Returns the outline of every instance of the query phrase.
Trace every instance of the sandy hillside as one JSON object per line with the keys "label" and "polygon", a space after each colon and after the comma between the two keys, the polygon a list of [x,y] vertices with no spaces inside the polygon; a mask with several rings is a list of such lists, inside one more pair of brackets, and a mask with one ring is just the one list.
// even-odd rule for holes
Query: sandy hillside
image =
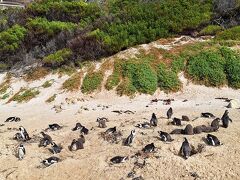
{"label": "sandy hillside", "polygon": [[[164,143],[158,140],[158,135],[157,131],[161,130],[169,132],[178,127],[168,124],[166,117],[166,112],[169,107],[173,107],[174,113],[174,117],[180,117],[186,115],[193,119],[200,116],[200,113],[208,111],[219,117],[221,117],[228,103],[222,100],[214,99],[217,97],[225,97],[229,98],[240,99],[240,91],[227,88],[208,88],[204,86],[190,84],[182,76],[181,79],[184,83],[182,91],[174,94],[166,94],[158,91],[153,96],[139,95],[132,99],[125,97],[119,97],[113,92],[102,91],[91,96],[87,96],[77,93],[68,94],[59,92],[56,101],[50,104],[46,104],[45,100],[55,92],[54,88],[60,88],[60,84],[67,77],[64,77],[60,80],[56,80],[53,88],[45,89],[41,89],[41,94],[27,103],[18,104],[14,102],[7,104],[2,101],[0,111],[1,113],[0,124],[6,124],[0,127],[0,179],[17,179],[21,180],[46,179],[56,180],[67,179],[130,179],[126,177],[133,169],[135,172],[135,178],[141,176],[145,179],[239,179],[240,175],[240,130],[239,109],[229,109],[230,117],[234,120],[227,129],[222,128],[217,132],[212,133],[222,141],[223,145],[218,147],[206,146],[204,152],[191,156],[187,161],[177,155],[184,137],[183,135],[173,135],[174,141],[169,144]],[[44,169],[40,162],[44,159],[53,155],[45,148],[39,148],[37,138],[42,130],[46,129],[49,123],[57,123],[64,126],[62,130],[47,133],[53,138],[56,143],[62,144],[64,150],[56,156],[62,158],[60,162]],[[132,129],[136,129],[137,135],[134,143],[132,147],[123,146],[121,142],[117,144],[106,143],[99,134],[107,129],[97,128],[96,117],[107,117],[109,121],[106,126],[110,127],[117,126],[117,129],[123,134],[122,138],[126,138]],[[117,155],[132,156],[142,149],[145,145],[152,142],[159,148],[156,153],[150,155],[146,160],[145,166],[141,168],[135,162],[141,163],[144,161],[143,157],[132,157],[125,163],[117,165],[110,165],[108,160]],[[16,147],[19,143],[12,139],[17,130],[20,125],[24,126],[34,140],[28,143],[24,143],[27,153],[24,159],[20,162],[14,155]],[[85,149],[74,152],[69,152],[68,147],[73,139],[79,137],[79,131],[75,132],[71,131],[76,122],[80,122],[90,129],[90,133],[86,137]],[[157,114],[159,121],[158,127],[150,129],[144,130],[133,127],[140,122],[149,121],[150,117],[153,112]],[[207,135],[203,133],[198,135],[187,136],[190,143],[195,146],[199,144],[205,144],[202,138]],[[190,123],[194,126],[203,124],[208,125],[213,119],[200,118]],[[175,100],[169,105],[164,105],[162,101],[150,103],[154,98],[161,99],[170,98]],[[10,116],[18,116],[23,120],[19,122],[4,123],[5,119]],[[132,110],[134,114],[119,114],[112,112],[114,110]],[[33,87],[42,83],[47,79],[57,78],[52,75],[39,82],[36,82],[28,85]],[[54,105],[59,105],[62,104],[62,111],[57,114],[53,108]],[[12,86],[17,89],[25,83],[17,81]],[[71,97],[74,103],[67,103],[65,97]],[[188,122],[183,122],[183,129]]]}

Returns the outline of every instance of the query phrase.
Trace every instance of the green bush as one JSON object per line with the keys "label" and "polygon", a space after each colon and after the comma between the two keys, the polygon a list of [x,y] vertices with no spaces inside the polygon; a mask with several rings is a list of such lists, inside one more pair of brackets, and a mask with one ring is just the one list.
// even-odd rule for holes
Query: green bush
{"label": "green bush", "polygon": [[208,26],[204,28],[200,31],[200,35],[216,35],[216,33],[217,33],[223,30],[224,29],[220,26],[216,25],[208,25]]}
{"label": "green bush", "polygon": [[203,51],[197,55],[190,58],[188,62],[187,71],[188,75],[196,82],[199,82],[204,84],[208,86],[220,86],[226,83],[226,76],[224,71],[225,61],[223,57],[217,52]]}
{"label": "green bush", "polygon": [[25,102],[29,101],[37,96],[40,92],[39,90],[33,88],[29,89],[26,89],[22,88],[19,92],[14,95],[9,101],[9,102],[12,101],[17,101],[19,103]]}
{"label": "green bush", "polygon": [[237,26],[233,27],[229,29],[227,29],[221,32],[217,33],[216,38],[218,40],[240,40],[240,26]]}
{"label": "green bush", "polygon": [[175,57],[172,62],[171,65],[171,70],[176,73],[178,73],[184,70],[185,66],[185,58],[180,56],[179,57]]}
{"label": "green bush", "polygon": [[51,37],[60,32],[66,30],[74,30],[77,26],[76,24],[68,22],[54,21],[49,21],[45,18],[38,17],[34,19],[29,19],[29,20],[26,25],[27,27],[31,32],[32,34],[33,32],[35,36],[39,36],[40,35],[45,34],[50,37]]}
{"label": "green bush", "polygon": [[118,85],[116,90],[118,95],[123,96],[121,95],[133,96],[137,91],[137,89],[133,85],[130,79],[126,77],[127,78],[124,78],[122,82]]}
{"label": "green bush", "polygon": [[89,73],[84,77],[81,89],[83,93],[90,93],[96,90],[101,87],[101,83],[103,80],[103,76],[102,72],[91,72],[93,73]]}
{"label": "green bush", "polygon": [[14,26],[6,30],[7,31],[0,32],[0,53],[12,53],[16,51],[17,50],[24,39],[27,32],[27,30],[25,28],[18,25],[14,25]]}
{"label": "green bush", "polygon": [[175,91],[179,90],[181,86],[181,84],[176,73],[168,69],[166,65],[162,63],[160,63],[158,67],[157,72],[158,85],[160,88],[162,90],[166,92]]}
{"label": "green bush", "polygon": [[54,101],[56,99],[57,95],[58,94],[54,94],[54,95],[48,98],[45,102],[50,103]]}
{"label": "green bush", "polygon": [[109,76],[105,85],[105,87],[107,90],[111,90],[119,84],[121,79],[121,64],[119,62],[115,62],[114,65],[113,73]]}
{"label": "green bush", "polygon": [[43,58],[44,65],[45,63],[46,65],[56,67],[64,64],[72,55],[72,51],[70,49],[64,48],[66,49],[59,50],[53,54],[51,54]]}
{"label": "green bush", "polygon": [[78,72],[78,73],[73,74],[70,78],[65,81],[62,86],[62,89],[64,89],[68,91],[74,91],[79,90],[81,83],[82,74]]}

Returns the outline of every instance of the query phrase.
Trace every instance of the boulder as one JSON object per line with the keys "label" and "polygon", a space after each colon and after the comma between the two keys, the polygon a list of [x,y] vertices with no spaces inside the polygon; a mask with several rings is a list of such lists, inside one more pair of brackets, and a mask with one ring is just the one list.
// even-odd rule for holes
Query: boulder
{"label": "boulder", "polygon": [[234,99],[230,101],[227,107],[230,108],[235,108],[233,109],[240,108],[239,104],[240,104],[238,99]]}

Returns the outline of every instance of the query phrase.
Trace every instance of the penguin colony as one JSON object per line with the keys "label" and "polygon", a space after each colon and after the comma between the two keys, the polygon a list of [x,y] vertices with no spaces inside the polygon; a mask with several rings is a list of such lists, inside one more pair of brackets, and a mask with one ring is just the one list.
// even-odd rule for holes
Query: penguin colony
{"label": "penguin colony", "polygon": [[[191,135],[203,133],[203,132],[208,133],[205,139],[208,145],[213,146],[218,146],[222,145],[219,139],[214,135],[210,134],[211,132],[215,132],[219,130],[220,126],[220,122],[222,121],[222,128],[228,128],[229,124],[232,120],[229,116],[228,110],[226,110],[221,118],[221,119],[216,117],[211,113],[207,112],[201,113],[201,117],[208,118],[212,118],[213,120],[210,125],[211,126],[202,125],[194,127],[188,123],[184,129],[175,129],[170,133],[162,131],[158,131],[159,136],[159,140],[165,142],[170,143],[175,140],[171,138],[171,134],[178,134]],[[79,138],[73,139],[71,143],[67,148],[71,151],[76,151],[84,148],[85,138],[84,136],[88,135],[90,130],[84,126],[80,123],[76,123],[72,131],[80,131]],[[26,155],[26,151],[23,143],[31,139],[26,129],[22,126],[19,127],[19,132],[15,134],[14,139],[20,143],[17,149],[16,156],[19,160],[23,160]],[[54,141],[51,136],[42,131],[40,133],[42,137],[39,142],[39,147],[44,147],[51,146],[50,151],[52,154],[56,154],[61,153],[63,147],[55,142]],[[188,159],[192,154],[192,147],[190,143],[185,136],[179,151],[179,155],[183,157],[184,159]],[[170,120],[172,117],[172,120],[169,124],[177,126],[182,126],[181,122],[184,121],[189,122],[190,120],[187,116],[183,115],[182,118],[173,117],[173,110],[171,106],[166,114],[166,118]],[[136,127],[141,129],[154,128],[158,126],[158,118],[154,112],[151,117],[149,122],[145,122],[134,125]],[[137,134],[134,128],[123,142],[123,146],[132,146],[132,145]],[[53,164],[61,161],[61,159],[54,156],[52,156],[41,161],[44,166],[47,167]],[[123,156],[117,155],[109,160],[111,164],[123,163],[129,159],[129,156]],[[153,142],[144,146],[141,151],[144,153],[151,153],[156,152],[157,148]],[[97,118],[98,128],[106,128],[107,126],[108,119],[103,117],[104,118]],[[62,129],[62,126],[55,123],[49,125],[47,129],[49,130],[56,131]],[[116,126],[108,128],[103,132],[106,134],[113,134],[117,132],[117,127]],[[20,117],[8,117],[5,122],[16,122],[21,121]]]}

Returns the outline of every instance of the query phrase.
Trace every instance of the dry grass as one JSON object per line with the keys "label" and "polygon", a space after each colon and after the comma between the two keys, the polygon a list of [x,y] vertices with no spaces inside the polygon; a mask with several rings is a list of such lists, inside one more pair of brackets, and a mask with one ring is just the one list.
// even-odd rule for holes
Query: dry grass
{"label": "dry grass", "polygon": [[78,72],[74,74],[68,79],[63,83],[62,88],[63,89],[67,91],[76,91],[80,89],[81,83],[81,79],[83,75],[83,74],[82,70],[81,72]]}
{"label": "dry grass", "polygon": [[3,83],[0,84],[0,94],[2,94],[6,93],[6,92],[10,86],[11,77],[8,73],[5,78]]}
{"label": "dry grass", "polygon": [[15,101],[19,103],[26,102],[27,102],[36,97],[40,92],[40,91],[34,88],[29,89],[23,88],[21,88],[13,97],[9,99],[7,103],[10,103],[11,101]]}
{"label": "dry grass", "polygon": [[54,101],[57,95],[58,94],[54,94],[54,95],[48,98],[45,102],[50,103]]}
{"label": "dry grass", "polygon": [[47,76],[50,72],[47,68],[42,67],[39,67],[32,69],[24,76],[24,80],[28,82],[38,80]]}

